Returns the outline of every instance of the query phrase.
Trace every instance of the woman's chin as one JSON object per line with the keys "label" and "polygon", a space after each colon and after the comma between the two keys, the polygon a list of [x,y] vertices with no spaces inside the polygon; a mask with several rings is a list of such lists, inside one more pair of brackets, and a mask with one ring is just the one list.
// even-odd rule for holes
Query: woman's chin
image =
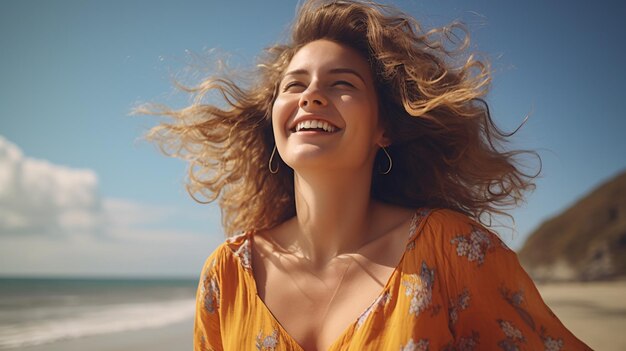
{"label": "woman's chin", "polygon": [[306,152],[300,152],[296,154],[289,155],[288,159],[284,159],[286,164],[297,172],[298,170],[313,169],[322,169],[331,168],[336,163],[335,158],[329,156],[328,153],[321,150],[310,150]]}

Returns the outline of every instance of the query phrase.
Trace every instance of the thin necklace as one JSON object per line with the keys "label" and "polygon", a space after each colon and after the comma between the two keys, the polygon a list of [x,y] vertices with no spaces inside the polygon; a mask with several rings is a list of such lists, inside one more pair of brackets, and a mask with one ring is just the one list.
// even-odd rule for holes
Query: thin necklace
{"label": "thin necklace", "polygon": [[[327,286],[325,281],[317,274],[310,268],[306,265],[301,265],[303,264],[298,263],[299,266],[303,267],[313,276],[319,280],[326,286]],[[345,259],[350,259],[350,262],[346,264],[346,267],[341,276],[340,281],[342,283],[343,279],[352,263],[352,261],[356,259],[351,256]],[[299,260],[304,260],[309,261],[308,259],[304,258],[300,258]],[[358,254],[358,251],[354,253],[354,255]],[[296,257],[296,262],[298,262],[298,259]],[[329,291],[331,289],[327,287]],[[335,290],[337,289],[335,286]]]}
{"label": "thin necklace", "polygon": [[[350,261],[347,265],[341,277],[339,282],[335,288],[331,297],[326,305],[323,316],[322,317],[322,321],[325,321],[326,317],[333,302],[343,282],[345,277],[353,262],[353,261],[357,259],[353,257],[350,257]],[[359,252],[357,250],[357,252],[355,254]]]}

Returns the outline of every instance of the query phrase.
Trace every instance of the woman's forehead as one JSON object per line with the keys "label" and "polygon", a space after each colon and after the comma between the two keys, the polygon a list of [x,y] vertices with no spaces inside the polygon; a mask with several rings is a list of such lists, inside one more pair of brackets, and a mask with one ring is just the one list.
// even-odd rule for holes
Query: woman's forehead
{"label": "woman's forehead", "polygon": [[283,75],[298,74],[311,74],[315,71],[326,73],[353,73],[363,80],[371,79],[371,71],[367,60],[360,55],[357,51],[347,46],[328,40],[322,39],[308,43],[295,53]]}

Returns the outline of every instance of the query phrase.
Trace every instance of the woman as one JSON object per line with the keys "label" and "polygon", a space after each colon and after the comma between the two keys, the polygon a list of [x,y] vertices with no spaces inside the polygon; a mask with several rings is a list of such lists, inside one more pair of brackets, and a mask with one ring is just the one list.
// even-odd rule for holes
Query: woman
{"label": "woman", "polygon": [[[308,1],[301,7],[288,44],[272,47],[259,65],[255,81],[244,89],[226,77],[208,79],[193,92],[199,94],[195,104],[183,110],[160,110],[176,120],[151,131],[168,151],[191,160],[189,191],[210,201],[219,199],[228,235],[242,228],[246,231],[229,239],[206,260],[198,290],[194,341],[196,350],[580,350],[589,348],[569,332],[546,306],[512,251],[479,222],[520,201],[534,178],[519,171],[515,158],[521,152],[501,150],[506,137],[493,126],[484,99],[490,79],[488,66],[470,56],[455,66],[468,40],[451,49],[446,39],[459,25],[424,33],[414,19],[393,9],[375,4],[346,1]],[[206,93],[219,91],[227,104],[226,108],[201,102]]]}

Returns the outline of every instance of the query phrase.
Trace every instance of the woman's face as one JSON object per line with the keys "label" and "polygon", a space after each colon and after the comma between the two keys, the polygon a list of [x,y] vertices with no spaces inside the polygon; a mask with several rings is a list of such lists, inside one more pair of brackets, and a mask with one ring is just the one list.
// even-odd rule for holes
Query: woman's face
{"label": "woman's face", "polygon": [[296,171],[306,169],[351,169],[371,172],[374,156],[380,145],[386,145],[387,142],[379,122],[377,98],[369,63],[353,49],[328,40],[317,40],[302,47],[294,56],[287,68],[279,85],[278,94],[273,106],[272,119],[276,145],[282,159]]}

